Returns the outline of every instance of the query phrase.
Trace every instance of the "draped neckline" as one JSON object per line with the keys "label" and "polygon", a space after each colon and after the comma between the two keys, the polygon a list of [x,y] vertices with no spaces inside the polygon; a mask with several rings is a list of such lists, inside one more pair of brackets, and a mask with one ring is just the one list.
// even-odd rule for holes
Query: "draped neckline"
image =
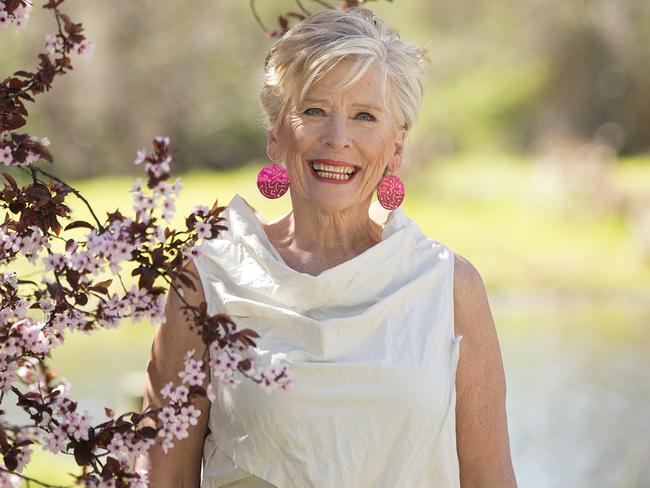
{"label": "draped neckline", "polygon": [[395,245],[400,238],[409,225],[415,223],[406,216],[400,207],[389,211],[380,206],[378,202],[373,203],[369,209],[369,218],[382,227],[380,241],[359,254],[332,267],[326,269],[315,275],[299,271],[289,266],[270,240],[264,228],[263,223],[269,223],[268,219],[251,205],[239,194],[235,193],[228,205],[227,223],[233,238],[238,240],[262,259],[272,258],[272,262],[284,272],[307,279],[317,279],[335,275],[348,269],[352,271],[360,264],[368,260],[375,260],[383,253],[388,259],[392,248],[393,252]]}

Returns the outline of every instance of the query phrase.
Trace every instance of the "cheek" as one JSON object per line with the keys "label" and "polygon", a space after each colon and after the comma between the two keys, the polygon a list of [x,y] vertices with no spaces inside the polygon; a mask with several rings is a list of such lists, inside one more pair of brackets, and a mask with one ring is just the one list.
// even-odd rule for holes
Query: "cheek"
{"label": "cheek", "polygon": [[284,149],[283,159],[288,170],[293,190],[302,193],[301,189],[305,187],[305,183],[309,169],[303,161],[305,154],[309,147],[309,141],[311,136],[308,129],[301,125],[292,127],[287,132],[282,145]]}

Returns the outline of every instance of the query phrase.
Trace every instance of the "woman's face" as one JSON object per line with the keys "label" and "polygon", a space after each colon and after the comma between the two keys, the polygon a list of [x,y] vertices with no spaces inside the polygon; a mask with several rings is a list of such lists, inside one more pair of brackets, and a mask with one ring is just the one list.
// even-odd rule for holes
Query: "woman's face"
{"label": "woman's face", "polygon": [[291,195],[294,202],[302,200],[325,212],[337,212],[357,205],[368,204],[377,185],[387,166],[390,172],[395,172],[401,165],[401,158],[406,131],[399,127],[382,102],[383,96],[379,67],[374,63],[368,70],[365,75],[349,88],[336,90],[332,89],[348,74],[352,62],[344,60],[338,64],[310,88],[300,106],[291,100],[282,124],[269,134],[268,153],[273,159],[281,158],[286,164],[291,181]]}

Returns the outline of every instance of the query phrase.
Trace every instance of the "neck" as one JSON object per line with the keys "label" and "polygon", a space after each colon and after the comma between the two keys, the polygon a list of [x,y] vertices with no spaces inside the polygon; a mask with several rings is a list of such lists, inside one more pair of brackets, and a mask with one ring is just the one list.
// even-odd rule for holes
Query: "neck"
{"label": "neck", "polygon": [[355,206],[339,211],[328,212],[313,206],[305,201],[295,201],[292,197],[293,211],[282,219],[281,227],[276,235],[276,246],[290,266],[302,271],[316,274],[325,269],[335,266],[364,252],[381,240],[382,226],[374,221],[369,216],[370,199]]}

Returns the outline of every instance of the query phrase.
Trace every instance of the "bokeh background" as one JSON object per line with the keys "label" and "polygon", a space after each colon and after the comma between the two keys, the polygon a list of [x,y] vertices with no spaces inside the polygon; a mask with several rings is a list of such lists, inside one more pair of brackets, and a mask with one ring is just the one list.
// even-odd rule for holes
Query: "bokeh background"
{"label": "bokeh background", "polygon": [[[427,46],[431,60],[422,117],[410,134],[403,176],[408,190],[404,208],[430,237],[446,244],[475,264],[485,281],[500,340],[507,380],[509,426],[513,463],[521,488],[605,487],[628,488],[650,486],[650,48],[650,3],[644,0],[505,0],[498,2],[483,0],[397,0],[366,2],[406,38]],[[172,167],[184,184],[175,225],[196,204],[226,203],[238,192],[270,220],[289,211],[288,197],[271,203],[258,194],[254,183],[257,170],[265,161],[265,134],[257,98],[265,55],[272,42],[256,23],[247,2],[236,0],[181,2],[95,2],[67,0],[63,9],[83,25],[96,48],[92,59],[76,58],[73,72],[56,80],[54,88],[31,107],[27,133],[49,138],[56,161],[51,170],[84,192],[98,212],[131,209],[129,188],[141,169],[132,165],[137,149],[149,146],[154,135],[167,135],[178,152]],[[120,329],[71,337],[54,353],[53,364],[72,384],[73,396],[101,422],[105,405],[123,410],[137,408],[155,324],[124,324]],[[19,69],[34,69],[46,35],[54,31],[53,19],[36,5],[25,31],[0,30],[0,79]],[[51,482],[68,483],[73,462],[37,452],[27,473]],[[297,3],[281,0],[257,1],[260,18],[272,29],[279,14],[298,10]],[[311,0],[301,3],[312,12],[322,8]],[[40,270],[23,267],[23,275],[37,277]],[[80,218],[87,215],[81,205],[76,205]]]}

